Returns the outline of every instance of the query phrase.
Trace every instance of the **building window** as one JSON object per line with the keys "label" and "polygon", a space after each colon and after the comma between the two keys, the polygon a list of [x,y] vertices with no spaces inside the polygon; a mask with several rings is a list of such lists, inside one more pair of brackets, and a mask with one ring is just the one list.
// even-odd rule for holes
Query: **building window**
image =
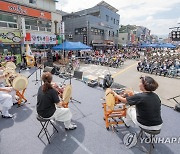
{"label": "building window", "polygon": [[116,24],[119,25],[119,20],[116,20]]}
{"label": "building window", "polygon": [[80,35],[87,34],[87,27],[83,27],[81,28],[76,28],[75,31],[75,35]]}
{"label": "building window", "polygon": [[119,30],[117,30],[116,33],[116,37],[120,36],[119,35]]}
{"label": "building window", "polygon": [[122,40],[125,40],[123,37]]}
{"label": "building window", "polygon": [[16,22],[15,23],[17,22],[17,17],[18,16],[14,15],[0,14],[0,21]]}
{"label": "building window", "polygon": [[109,30],[109,35],[110,37],[111,33]]}
{"label": "building window", "polygon": [[33,4],[36,3],[36,0],[29,0],[29,3]]}
{"label": "building window", "polygon": [[114,18],[114,24],[116,24],[116,20]]}
{"label": "building window", "polygon": [[106,20],[108,23],[109,20],[109,16],[107,14],[106,16]]}

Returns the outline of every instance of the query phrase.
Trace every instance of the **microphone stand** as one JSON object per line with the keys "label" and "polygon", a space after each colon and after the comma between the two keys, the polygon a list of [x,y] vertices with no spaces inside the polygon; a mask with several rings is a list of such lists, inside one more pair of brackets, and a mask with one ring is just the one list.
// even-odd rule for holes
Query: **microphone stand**
{"label": "microphone stand", "polygon": [[33,74],[36,72],[36,79],[34,80],[32,80],[33,83],[34,81],[36,86],[38,82],[41,81],[41,86],[42,84],[42,80],[39,80],[38,81],[37,74],[37,70],[40,69],[40,79],[41,79],[41,71],[42,67],[41,69],[42,65],[42,64],[38,67],[36,67],[36,69],[32,74],[28,76],[28,78]]}
{"label": "microphone stand", "polygon": [[[75,99],[74,100],[72,96],[70,100],[72,101],[70,102],[74,101],[79,103],[80,105],[81,103],[81,102]],[[70,73],[70,86],[71,84],[71,71]]]}
{"label": "microphone stand", "polygon": [[[37,81],[41,81],[41,87],[42,85],[42,80],[40,80],[37,79],[37,70],[40,69],[40,79],[41,79],[41,71],[42,67],[41,69],[42,65],[42,64],[37,68],[36,66],[36,70],[30,74],[27,78],[30,78],[36,71],[36,80],[33,80],[36,82],[35,85],[39,82]],[[31,97],[33,97],[37,96],[37,94],[35,94]]]}

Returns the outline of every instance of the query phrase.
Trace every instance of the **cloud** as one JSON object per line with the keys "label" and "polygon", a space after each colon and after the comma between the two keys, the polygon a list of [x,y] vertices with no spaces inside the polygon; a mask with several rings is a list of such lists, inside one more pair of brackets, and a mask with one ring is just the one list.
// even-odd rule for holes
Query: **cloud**
{"label": "cloud", "polygon": [[[180,9],[178,9],[178,6],[180,6],[180,1],[178,0],[125,0],[127,1],[121,0],[105,0],[105,1],[119,10],[120,18],[120,24],[126,25],[127,24],[137,25],[144,26],[150,29],[153,34],[166,35],[171,31],[169,31],[169,27],[173,27],[177,25],[177,23],[180,23]],[[75,12],[79,10],[86,9],[94,6],[100,2],[102,1],[100,0],[92,0],[87,2],[87,0],[62,0],[57,4],[58,8],[60,8],[64,11],[69,12]]]}

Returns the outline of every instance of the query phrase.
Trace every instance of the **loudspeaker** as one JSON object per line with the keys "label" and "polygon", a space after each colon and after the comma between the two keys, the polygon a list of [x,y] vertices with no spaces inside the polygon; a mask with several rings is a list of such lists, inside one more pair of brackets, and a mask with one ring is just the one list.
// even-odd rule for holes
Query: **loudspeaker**
{"label": "loudspeaker", "polygon": [[73,76],[74,78],[82,80],[82,78],[83,72],[79,71],[74,71],[74,75]]}
{"label": "loudspeaker", "polygon": [[48,61],[44,62],[44,69],[46,66],[53,67],[53,62],[49,62]]}
{"label": "loudspeaker", "polygon": [[176,104],[174,109],[179,112],[180,112],[180,104]]}
{"label": "loudspeaker", "polygon": [[99,82],[95,81],[91,80],[93,81],[88,82],[88,86],[92,87],[92,88],[97,86],[99,84],[97,83]]}
{"label": "loudspeaker", "polygon": [[51,74],[55,74],[56,71],[54,67],[51,67],[47,66],[45,67],[43,72],[50,72]]}

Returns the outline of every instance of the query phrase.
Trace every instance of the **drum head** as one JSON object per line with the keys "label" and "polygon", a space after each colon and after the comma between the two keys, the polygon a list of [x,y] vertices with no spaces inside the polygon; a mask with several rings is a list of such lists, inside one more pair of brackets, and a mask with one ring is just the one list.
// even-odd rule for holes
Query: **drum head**
{"label": "drum head", "polygon": [[109,108],[109,109],[113,110],[114,108],[115,102],[115,98],[113,94],[109,92],[112,90],[108,88],[105,92],[105,99],[106,103]]}
{"label": "drum head", "polygon": [[64,90],[63,94],[63,98],[62,96],[64,102],[67,103],[68,103],[71,97],[72,92],[72,88],[71,85],[67,85]]}
{"label": "drum head", "polygon": [[16,68],[16,67],[15,63],[11,62],[7,62],[5,66],[7,68],[11,68],[15,70]]}
{"label": "drum head", "polygon": [[[12,86],[10,82],[10,77],[13,76],[14,78],[18,76],[18,73],[14,72],[16,73],[9,73],[9,74],[5,80],[8,86]],[[13,83],[13,80],[12,81]]]}
{"label": "drum head", "polygon": [[3,71],[3,75],[5,75],[9,73],[10,74],[16,73],[14,69],[7,67],[9,68],[7,68]]}
{"label": "drum head", "polygon": [[22,75],[18,75],[13,81],[12,87],[16,90],[19,91],[24,90],[27,86],[28,85],[28,81],[27,77],[26,77]]}

